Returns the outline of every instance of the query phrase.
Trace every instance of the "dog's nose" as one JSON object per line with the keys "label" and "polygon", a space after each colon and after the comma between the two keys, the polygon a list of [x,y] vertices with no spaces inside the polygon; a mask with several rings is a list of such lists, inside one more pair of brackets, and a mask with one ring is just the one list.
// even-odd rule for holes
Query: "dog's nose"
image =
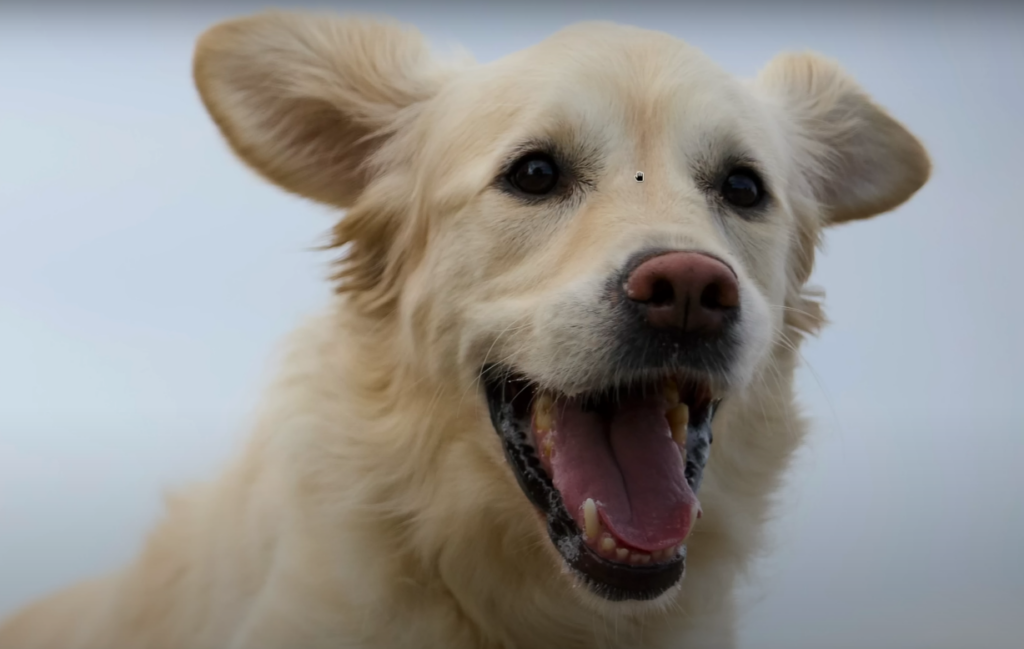
{"label": "dog's nose", "polygon": [[726,264],[708,255],[696,252],[679,251],[661,254],[643,262],[629,274],[625,287],[627,297],[639,306],[650,325],[660,329],[675,329],[684,333],[716,334],[722,331],[730,314],[739,308],[739,288],[736,276]]}

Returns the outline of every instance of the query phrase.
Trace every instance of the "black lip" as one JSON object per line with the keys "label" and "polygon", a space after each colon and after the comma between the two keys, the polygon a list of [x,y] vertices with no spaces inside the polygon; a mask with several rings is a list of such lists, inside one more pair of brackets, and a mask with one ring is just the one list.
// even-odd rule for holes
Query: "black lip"
{"label": "black lip", "polygon": [[[594,593],[611,601],[648,600],[656,598],[680,582],[685,573],[686,552],[671,561],[648,566],[629,566],[608,561],[593,552],[583,541],[580,529],[565,507],[561,497],[539,460],[530,441],[529,418],[521,415],[524,406],[528,408],[533,396],[530,383],[498,368],[485,368],[483,376],[492,378],[484,383],[492,423],[501,440],[506,457],[521,488],[530,502],[545,514],[549,537],[566,563]],[[719,402],[712,401],[695,426],[691,426],[687,442],[686,480],[695,493],[699,490],[704,468],[707,462],[712,441],[711,422]]]}

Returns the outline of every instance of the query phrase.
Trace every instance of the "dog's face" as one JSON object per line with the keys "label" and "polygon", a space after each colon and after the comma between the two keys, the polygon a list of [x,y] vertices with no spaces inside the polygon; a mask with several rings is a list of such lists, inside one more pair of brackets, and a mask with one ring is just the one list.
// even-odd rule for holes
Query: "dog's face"
{"label": "dog's face", "polygon": [[930,164],[919,142],[873,103],[834,65],[810,55],[778,57],[751,83],[738,82],[690,47],[663,34],[595,22],[571,28],[530,49],[488,65],[439,65],[428,57],[415,33],[382,23],[267,14],[218,26],[204,36],[196,53],[196,78],[204,100],[236,151],[256,169],[288,190],[350,210],[337,229],[338,243],[350,246],[340,279],[368,318],[391,319],[423,374],[457,383],[457,391],[478,394],[498,434],[480,442],[501,445],[525,495],[543,515],[554,550],[593,593],[610,600],[654,600],[679,582],[685,570],[685,541],[701,512],[697,496],[710,448],[715,407],[749,386],[788,327],[801,326],[801,293],[821,226],[879,214],[907,200],[926,180]]}

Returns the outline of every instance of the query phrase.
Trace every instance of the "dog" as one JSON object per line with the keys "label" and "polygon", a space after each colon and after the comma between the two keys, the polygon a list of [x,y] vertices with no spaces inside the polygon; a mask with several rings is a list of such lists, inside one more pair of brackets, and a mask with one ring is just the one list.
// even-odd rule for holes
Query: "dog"
{"label": "dog", "polygon": [[288,191],[343,211],[333,231],[337,292],[326,312],[298,329],[247,445],[216,479],[168,497],[166,514],[136,558],[121,571],[58,593],[21,611],[0,630],[2,649],[176,649],[732,647],[736,645],[737,585],[765,543],[775,493],[807,431],[792,385],[801,341],[824,326],[822,294],[808,284],[819,239],[829,227],[887,213],[910,199],[927,181],[932,166],[922,143],[867,95],[835,62],[814,53],[780,53],[751,80],[735,79],[681,40],[658,32],[604,22],[580,23],[494,63],[476,64],[469,55],[436,56],[415,29],[386,19],[268,12],[219,23],[198,38],[192,71],[202,101],[234,153],[262,177]]}

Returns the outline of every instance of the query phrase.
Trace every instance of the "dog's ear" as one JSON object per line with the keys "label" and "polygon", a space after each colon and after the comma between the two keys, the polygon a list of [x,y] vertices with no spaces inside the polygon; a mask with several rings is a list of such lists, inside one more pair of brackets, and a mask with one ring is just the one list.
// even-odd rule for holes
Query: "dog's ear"
{"label": "dog's ear", "polygon": [[375,20],[270,12],[217,24],[199,37],[193,59],[193,76],[203,102],[235,153],[264,177],[287,190],[321,202],[344,208],[352,205],[370,180],[372,156],[386,139],[426,101],[435,95],[443,81],[444,69],[433,62],[420,34],[411,28]]}
{"label": "dog's ear", "polygon": [[835,62],[811,53],[787,53],[774,58],[758,75],[756,83],[766,98],[778,107],[780,117],[784,120],[801,169],[810,183],[816,198],[826,209],[827,224],[866,218],[894,209],[907,200],[924,185],[930,175],[931,165],[927,152],[917,138],[879,106]]}

